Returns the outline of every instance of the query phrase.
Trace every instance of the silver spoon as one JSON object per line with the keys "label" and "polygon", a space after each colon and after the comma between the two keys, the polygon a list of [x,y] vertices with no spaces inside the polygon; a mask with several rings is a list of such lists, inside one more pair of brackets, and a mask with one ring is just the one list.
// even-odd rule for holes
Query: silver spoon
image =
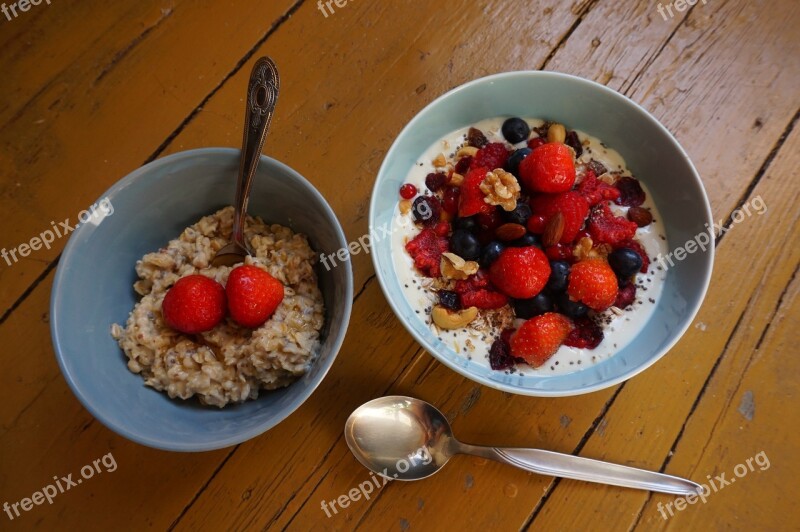
{"label": "silver spoon", "polygon": [[367,402],[352,413],[345,424],[345,437],[348,445],[355,456],[365,467],[391,480],[418,480],[434,475],[454,454],[468,454],[503,462],[534,473],[679,495],[698,494],[701,486],[689,480],[663,474],[586,458],[537,449],[485,447],[462,443],[455,439],[445,416],[428,402],[404,396],[387,396]]}
{"label": "silver spoon", "polygon": [[244,131],[234,209],[234,217],[231,241],[220,249],[212,261],[213,266],[230,266],[242,262],[247,255],[253,254],[244,237],[244,225],[252,182],[259,162],[262,149],[271,121],[280,88],[280,81],[277,67],[270,57],[262,57],[254,64],[248,84],[245,117]]}

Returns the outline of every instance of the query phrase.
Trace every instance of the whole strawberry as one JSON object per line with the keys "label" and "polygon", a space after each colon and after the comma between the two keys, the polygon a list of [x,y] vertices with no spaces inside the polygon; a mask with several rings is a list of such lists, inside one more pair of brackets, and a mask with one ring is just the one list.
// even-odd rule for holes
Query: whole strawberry
{"label": "whole strawberry", "polygon": [[212,329],[223,320],[226,310],[225,289],[215,280],[199,274],[194,274],[179,279],[167,292],[162,303],[162,315],[167,325],[174,330],[187,334],[195,334],[208,331]]}
{"label": "whole strawberry", "polygon": [[562,314],[549,312],[527,320],[511,338],[510,343],[511,356],[522,358],[533,367],[541,366],[557,351],[569,334],[573,327],[572,322]]}
{"label": "whole strawberry", "polygon": [[556,142],[544,144],[536,148],[520,163],[519,170],[522,183],[529,191],[551,193],[566,192],[572,188],[576,178],[576,173],[572,150],[564,144]]}
{"label": "whole strawberry", "polygon": [[257,328],[270,318],[284,298],[284,288],[281,282],[265,271],[253,265],[243,265],[235,268],[230,273],[225,290],[227,295],[229,312],[232,319],[241,326],[251,328]]}
{"label": "whole strawberry", "polygon": [[533,246],[514,248],[506,248],[492,264],[489,271],[491,282],[502,292],[511,298],[524,299],[532,298],[542,290],[548,281],[551,271],[548,259],[542,250]]}
{"label": "whole strawberry", "polygon": [[602,311],[614,304],[618,294],[618,283],[616,275],[606,260],[599,258],[582,260],[571,267],[567,292],[572,300],[579,301],[595,311]]}

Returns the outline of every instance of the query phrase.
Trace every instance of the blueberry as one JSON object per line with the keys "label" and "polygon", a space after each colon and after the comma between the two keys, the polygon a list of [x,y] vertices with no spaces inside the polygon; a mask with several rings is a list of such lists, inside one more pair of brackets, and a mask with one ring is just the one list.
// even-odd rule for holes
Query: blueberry
{"label": "blueberry", "polygon": [[456,229],[450,238],[450,247],[453,253],[466,260],[476,260],[479,258],[481,250],[480,244],[476,236],[464,229]]}
{"label": "blueberry", "polygon": [[525,157],[530,154],[532,150],[526,147],[517,150],[507,159],[506,166],[507,170],[514,175],[518,175],[519,166],[522,161]]}
{"label": "blueberry", "polygon": [[502,243],[496,241],[492,241],[483,248],[480,259],[480,266],[484,268],[488,268],[499,256],[501,252],[506,248]]}
{"label": "blueberry", "polygon": [[588,307],[582,303],[570,300],[566,292],[561,292],[556,299],[556,304],[560,312],[564,314],[568,317],[574,319],[580,318],[586,316],[588,313]]}
{"label": "blueberry", "polygon": [[439,221],[441,212],[441,205],[437,198],[430,196],[418,196],[414,201],[412,205],[412,212],[416,221],[421,223],[426,226],[434,224]]}
{"label": "blueberry", "polygon": [[475,217],[466,217],[462,218],[458,218],[454,221],[453,225],[454,229],[461,229],[465,230],[469,232],[475,232],[479,229],[479,225]]}
{"label": "blueberry", "polygon": [[438,293],[439,301],[440,305],[450,310],[459,310],[460,308],[459,296],[456,292],[447,290],[440,290]]}
{"label": "blueberry", "polygon": [[526,233],[525,235],[511,242],[510,245],[513,247],[528,247],[530,246],[541,247],[541,241],[539,237],[531,233]]}
{"label": "blueberry", "polygon": [[641,268],[643,263],[642,259],[638,253],[632,249],[628,248],[619,248],[611,253],[608,257],[609,264],[617,275],[621,278],[626,279],[636,274]]}
{"label": "blueberry", "polygon": [[516,144],[527,139],[530,133],[530,129],[526,121],[520,118],[515,117],[505,120],[501,129],[503,135],[508,142],[512,144]]}
{"label": "blueberry", "polygon": [[543,292],[542,292],[532,298],[523,300],[514,300],[512,303],[517,318],[528,319],[543,314],[552,310],[553,306],[552,298]]}
{"label": "blueberry", "polygon": [[525,226],[532,213],[530,206],[524,202],[518,202],[514,210],[510,211],[503,211],[503,217],[506,222],[511,223],[516,223]]}
{"label": "blueberry", "polygon": [[546,288],[555,293],[558,292],[563,292],[567,288],[569,272],[570,272],[570,266],[568,262],[559,260],[550,262],[551,272]]}

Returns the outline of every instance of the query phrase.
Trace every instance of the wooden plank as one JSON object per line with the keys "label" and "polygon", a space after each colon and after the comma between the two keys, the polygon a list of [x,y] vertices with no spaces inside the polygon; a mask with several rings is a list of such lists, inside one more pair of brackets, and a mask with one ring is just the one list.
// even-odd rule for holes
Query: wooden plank
{"label": "wooden plank", "polygon": [[[266,3],[253,0],[205,5],[177,0],[171,3],[121,3],[106,13],[107,4],[94,1],[75,7],[63,3],[42,4],[19,19],[4,23],[27,36],[9,43],[8,55],[3,54],[0,65],[13,75],[2,75],[3,93],[11,95],[0,119],[5,125],[0,132],[0,223],[4,228],[1,247],[12,249],[40,234],[52,221],[75,220],[79,212],[92,204],[105,189],[146,160],[269,30],[270,26],[295,3],[290,0]],[[67,239],[58,239],[50,250],[42,249],[17,262],[0,260],[0,316],[8,310],[57,256]],[[231,12],[249,13],[245,16],[230,17]]]}
{"label": "wooden plank", "polygon": [[[591,435],[582,455],[607,457],[609,450],[627,456],[632,465],[658,470],[669,455],[700,392],[712,409],[720,409],[731,399],[715,385],[703,393],[708,375],[715,371],[717,359],[721,357],[725,376],[741,375],[762,333],[769,325],[777,302],[800,262],[800,248],[785,243],[800,240],[800,216],[795,208],[800,192],[795,177],[800,158],[800,131],[795,129],[764,176],[749,197],[761,196],[768,207],[767,213],[745,219],[718,247],[717,263],[708,296],[694,325],[671,352],[651,369],[628,382],[603,420],[602,429]],[[648,496],[645,492],[592,487],[577,482],[563,481],[555,489],[548,503],[532,522],[533,527],[555,526],[567,519],[578,528],[600,523],[605,527],[628,528],[635,522]],[[714,426],[707,415],[691,434],[684,434],[682,448],[690,457],[671,458],[669,472],[701,480],[712,471],[693,467],[701,449],[713,454],[706,459],[727,465],[726,459],[739,460],[739,454],[750,452],[746,441],[730,456],[719,447],[712,449],[707,447],[708,430]],[[751,427],[765,443],[773,438],[774,427],[760,425]],[[598,515],[597,509],[613,505],[615,511]],[[659,496],[653,499],[664,503],[670,499]],[[781,438],[791,437],[797,444],[797,437],[783,434]],[[747,270],[741,269],[746,256]],[[749,525],[760,526],[761,522],[753,521]],[[749,514],[736,514],[743,519]],[[791,321],[781,326],[791,327]],[[776,412],[782,419],[786,414]]]}

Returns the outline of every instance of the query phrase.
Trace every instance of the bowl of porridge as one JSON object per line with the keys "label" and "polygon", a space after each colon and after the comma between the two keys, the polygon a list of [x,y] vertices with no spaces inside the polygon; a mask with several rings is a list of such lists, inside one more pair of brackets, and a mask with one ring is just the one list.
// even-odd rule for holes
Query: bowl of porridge
{"label": "bowl of porridge", "polygon": [[[223,148],[208,148],[172,154],[142,167],[115,184],[102,197],[98,211],[75,229],[59,262],[51,296],[51,329],[56,356],[64,377],[82,404],[102,423],[119,434],[144,445],[172,451],[203,451],[234,445],[261,434],[287,417],[311,395],[329,370],[344,339],[352,304],[352,272],[348,261],[326,269],[318,258],[347,246],[344,233],[332,209],[311,183],[286,165],[263,155],[252,188],[244,234],[254,254],[235,266],[212,266],[211,259],[230,239],[239,150]],[[165,300],[175,286],[199,280],[217,287],[224,298],[237,268],[268,277],[282,292],[265,321],[243,325],[232,307],[201,331],[178,329],[165,313]],[[200,306],[191,301],[182,308],[195,309]]]}
{"label": "bowl of porridge", "polygon": [[591,392],[622,382],[654,364],[679,340],[698,311],[707,290],[713,262],[712,216],[702,181],[682,147],[658,121],[631,100],[594,82],[555,72],[510,72],[475,80],[446,93],[424,108],[400,133],[383,162],[371,198],[370,227],[386,227],[390,237],[377,241],[372,255],[380,285],[398,318],[425,349],[452,369],[477,382],[511,393],[538,396],[564,396]]}

